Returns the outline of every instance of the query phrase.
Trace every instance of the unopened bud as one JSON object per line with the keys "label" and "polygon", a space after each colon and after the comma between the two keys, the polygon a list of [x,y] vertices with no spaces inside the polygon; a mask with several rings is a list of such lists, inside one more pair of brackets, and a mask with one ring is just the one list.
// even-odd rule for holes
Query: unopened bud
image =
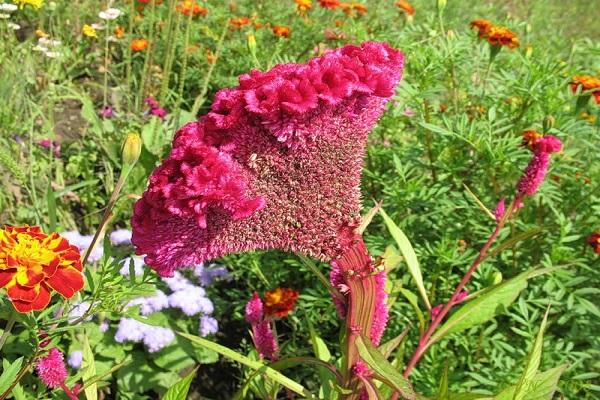
{"label": "unopened bud", "polygon": [[531,24],[527,24],[526,27],[526,33],[529,34],[532,32],[532,26]]}
{"label": "unopened bud", "polygon": [[527,44],[525,52],[525,56],[527,59],[531,58],[533,51],[533,46]]}
{"label": "unopened bud", "polygon": [[446,6],[447,2],[447,0],[437,0],[437,8],[439,12],[442,12]]}
{"label": "unopened bud", "polygon": [[502,273],[499,271],[498,271],[493,274],[493,285],[496,285],[502,282],[503,278]]}
{"label": "unopened bud", "polygon": [[251,32],[250,32],[248,33],[247,34],[247,44],[249,49],[252,54],[255,54],[257,46],[255,35]]}
{"label": "unopened bud", "polygon": [[549,132],[552,127],[553,129],[553,127],[555,123],[555,119],[553,116],[549,115],[545,117],[543,121],[543,132],[545,133]]}
{"label": "unopened bud", "polygon": [[142,140],[139,134],[131,132],[126,137],[123,143],[122,152],[122,160],[124,166],[132,166],[136,163],[139,158],[141,152],[142,146]]}

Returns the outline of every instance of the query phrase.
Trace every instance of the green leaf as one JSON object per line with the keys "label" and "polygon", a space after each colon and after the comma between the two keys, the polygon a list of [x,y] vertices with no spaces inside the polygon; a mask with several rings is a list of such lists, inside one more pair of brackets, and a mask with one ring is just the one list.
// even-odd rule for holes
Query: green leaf
{"label": "green leaf", "polygon": [[[530,388],[526,398],[528,400],[552,400],[558,384],[560,377],[568,365],[564,364],[549,370],[536,374],[530,383]],[[508,387],[492,399],[495,400],[512,400],[515,392],[515,385]]]}
{"label": "green leaf", "polygon": [[431,308],[424,285],[422,274],[415,252],[409,240],[403,232],[389,217],[382,208],[379,211],[390,233],[396,242],[407,264],[408,269],[428,309],[432,309]]}
{"label": "green leaf", "polygon": [[162,398],[162,400],[186,400],[187,396],[190,386],[196,374],[198,367],[196,368],[174,385],[169,388]]}
{"label": "green leaf", "polygon": [[511,279],[482,291],[476,298],[466,303],[450,316],[444,324],[440,326],[430,339],[428,346],[438,341],[446,335],[458,332],[483,323],[491,319],[497,314],[508,307],[518,296],[521,291],[526,288],[528,279],[541,273],[541,271],[547,272],[551,269],[545,269],[525,272]]}
{"label": "green leaf", "polygon": [[260,372],[270,379],[279,383],[290,390],[311,399],[315,399],[315,396],[300,384],[292,380],[284,375],[261,362],[252,360],[247,357],[219,344],[200,337],[181,332],[176,333],[194,343],[214,351],[232,360],[240,363]]}
{"label": "green leaf", "polygon": [[408,301],[416,312],[419,323],[419,327],[422,333],[425,328],[425,318],[423,314],[418,305],[417,297],[415,294],[404,288],[401,288],[399,291]]}
{"label": "green leaf", "polygon": [[446,361],[445,366],[442,377],[440,381],[439,389],[438,391],[438,395],[435,400],[449,400],[449,364],[447,360]]}
{"label": "green leaf", "polygon": [[23,357],[21,357],[10,363],[7,359],[2,359],[3,369],[2,373],[0,376],[0,394],[5,392],[10,386],[16,377],[21,367],[23,361]]}
{"label": "green leaf", "polygon": [[529,391],[532,382],[537,374],[541,359],[543,344],[543,338],[548,316],[549,308],[548,307],[543,319],[537,336],[530,353],[529,353],[523,373],[517,384],[513,397],[513,400],[524,400]]}
{"label": "green leaf", "polygon": [[404,339],[410,330],[410,326],[398,335],[387,342],[379,346],[378,349],[387,360],[392,353],[400,344]]}
{"label": "green leaf", "polygon": [[[82,374],[82,378],[85,385],[88,381],[96,375],[96,368],[95,364],[94,355],[91,349],[87,335],[84,335],[83,340],[83,351]],[[95,383],[85,387],[84,391],[87,400],[97,400],[98,397],[97,384]]]}
{"label": "green leaf", "polygon": [[368,226],[381,207],[382,202],[377,202],[374,207],[373,207],[362,217],[361,222],[358,228],[358,232],[361,234],[365,231]]}
{"label": "green leaf", "polygon": [[406,399],[412,400],[416,399],[416,395],[407,379],[403,377],[401,373],[380,353],[378,349],[373,346],[369,339],[362,336],[358,336],[355,341],[359,354],[362,359],[373,371],[377,375],[377,379],[385,383],[397,391]]}

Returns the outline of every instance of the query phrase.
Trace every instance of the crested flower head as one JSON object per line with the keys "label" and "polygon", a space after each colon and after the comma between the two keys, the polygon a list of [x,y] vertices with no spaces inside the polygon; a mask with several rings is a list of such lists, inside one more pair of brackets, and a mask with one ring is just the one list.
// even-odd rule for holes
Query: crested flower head
{"label": "crested flower head", "polygon": [[77,292],[82,289],[84,284],[79,250],[57,233],[47,234],[43,233],[39,227],[31,227],[27,226],[17,227],[5,226],[0,232],[0,288],[5,288],[8,296],[17,311],[23,313],[44,309],[50,302],[52,290],[56,291],[66,298],[70,298]]}
{"label": "crested flower head", "polygon": [[218,91],[209,113],[198,121],[184,126],[175,136],[170,156],[151,174],[148,189],[136,204],[132,220],[134,244],[138,254],[146,254],[146,263],[163,276],[171,276],[176,268],[197,264],[226,254],[257,249],[276,249],[303,253],[326,261],[337,257],[343,249],[337,237],[355,228],[360,215],[360,176],[367,136],[393,93],[402,71],[404,59],[402,54],[384,43],[368,42],[359,46],[348,46],[329,52],[304,64],[280,64],[267,72],[253,71],[240,77],[239,87]]}
{"label": "crested flower head", "polygon": [[532,150],[534,155],[525,170],[517,185],[518,193],[522,196],[533,196],[537,191],[544,179],[550,163],[550,154],[561,151],[562,145],[560,140],[554,136],[550,135],[546,135],[536,141]]}
{"label": "crested flower head", "polygon": [[64,383],[67,376],[67,372],[63,354],[56,348],[51,348],[47,355],[39,359],[36,365],[36,370],[39,377],[48,388],[55,388],[60,386]]}
{"label": "crested flower head", "polygon": [[293,309],[300,293],[290,288],[278,288],[265,293],[265,299],[264,310],[267,317],[271,316],[284,317],[288,315]]}

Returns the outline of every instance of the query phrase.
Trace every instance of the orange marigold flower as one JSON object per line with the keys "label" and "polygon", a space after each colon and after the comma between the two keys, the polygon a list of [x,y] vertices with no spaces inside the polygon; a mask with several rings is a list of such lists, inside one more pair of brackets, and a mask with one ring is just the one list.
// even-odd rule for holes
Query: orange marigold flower
{"label": "orange marigold flower", "polygon": [[592,91],[592,96],[594,96],[595,102],[600,105],[600,79],[590,76],[577,75],[573,77],[571,84],[571,88],[574,94],[577,92],[579,86],[581,86],[583,92]]}
{"label": "orange marigold flower", "polygon": [[229,24],[235,28],[240,29],[250,23],[250,19],[247,17],[243,16],[241,17],[235,17],[230,19]]}
{"label": "orange marigold flower", "polygon": [[543,135],[534,130],[525,130],[522,134],[522,139],[523,137],[522,144],[523,146],[528,148],[531,150],[533,150],[537,141],[543,137]]}
{"label": "orange marigold flower", "polygon": [[121,26],[117,26],[114,30],[115,37],[118,39],[122,39],[124,36],[125,35],[125,31],[123,27]]}
{"label": "orange marigold flower", "polygon": [[587,239],[588,244],[593,248],[595,253],[600,254],[600,232],[593,232]]}
{"label": "orange marigold flower", "polygon": [[144,50],[148,47],[149,43],[150,42],[146,39],[140,38],[142,39],[133,39],[130,46],[133,51],[135,52],[139,52]]}
{"label": "orange marigold flower", "polygon": [[493,25],[489,20],[481,19],[477,19],[472,21],[471,20],[470,27],[478,29],[478,34],[479,38],[485,38],[490,30],[493,26]]}
{"label": "orange marigold flower", "polygon": [[297,11],[302,14],[311,9],[312,7],[312,0],[294,0],[297,6]]}
{"label": "orange marigold flower", "polygon": [[414,15],[415,13],[415,9],[408,1],[404,0],[400,0],[395,3],[395,5],[407,14],[410,15]]}
{"label": "orange marigold flower", "polygon": [[338,0],[319,0],[319,3],[321,7],[329,9],[334,9],[340,6],[340,1]]}
{"label": "orange marigold flower", "polygon": [[512,31],[507,28],[503,27],[493,26],[486,34],[487,41],[494,46],[506,46],[512,49],[519,47],[520,44],[517,35]]}
{"label": "orange marigold flower", "polygon": [[344,3],[339,3],[339,7],[343,10],[342,11],[348,15],[352,16],[356,10],[357,15],[364,15],[367,11],[367,7],[364,5],[360,3],[348,3],[342,2]]}
{"label": "orange marigold flower", "polygon": [[176,8],[176,11],[184,15],[188,16],[192,15],[193,17],[200,15],[205,17],[208,13],[208,9],[201,6],[192,0],[184,0],[180,1]]}
{"label": "orange marigold flower", "polygon": [[206,59],[209,64],[214,64],[217,60],[217,56],[211,50],[207,49],[205,53]]}
{"label": "orange marigold flower", "polygon": [[281,37],[289,38],[291,34],[291,30],[289,27],[276,25],[271,29],[276,36]]}
{"label": "orange marigold flower", "polygon": [[285,317],[292,311],[299,296],[298,292],[289,288],[277,288],[277,289],[265,292],[264,312],[266,317],[274,316],[279,317]]}
{"label": "orange marigold flower", "polygon": [[368,9],[366,8],[368,7],[363,4],[359,3],[353,3],[352,7],[354,11],[356,11],[359,15],[363,15],[367,13]]}
{"label": "orange marigold flower", "polygon": [[70,245],[68,241],[57,233],[47,234],[43,233],[39,227],[24,226],[20,227],[5,226],[0,232],[0,288],[5,288],[9,298],[17,311],[21,313],[44,309],[49,303],[51,298],[51,290],[56,291],[66,298],[70,298],[84,286],[80,252],[76,246]]}

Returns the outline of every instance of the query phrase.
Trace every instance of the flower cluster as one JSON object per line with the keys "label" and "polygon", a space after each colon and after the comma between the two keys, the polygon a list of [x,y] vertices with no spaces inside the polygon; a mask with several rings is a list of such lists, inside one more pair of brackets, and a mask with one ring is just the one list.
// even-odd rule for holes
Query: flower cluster
{"label": "flower cluster", "polygon": [[478,19],[471,22],[470,27],[478,29],[478,37],[481,39],[486,39],[491,46],[506,46],[512,49],[519,47],[520,44],[517,35],[512,31],[505,27],[495,25],[489,21],[484,19]]}
{"label": "flower cluster", "polygon": [[143,51],[147,49],[149,45],[149,41],[147,39],[143,38],[137,38],[132,40],[130,46],[131,50],[135,52],[139,52]]}
{"label": "flower cluster", "polygon": [[522,145],[533,151],[536,144],[538,140],[540,140],[543,136],[544,135],[534,130],[526,130],[522,132]]}
{"label": "flower cluster", "polygon": [[180,1],[176,8],[177,11],[182,14],[188,16],[206,16],[208,13],[208,9],[199,5],[199,4],[192,0],[184,0]]}
{"label": "flower cluster", "polygon": [[285,26],[275,25],[272,29],[273,33],[277,36],[283,38],[289,38],[291,34],[291,30],[290,28]]}
{"label": "flower cluster", "polygon": [[150,107],[150,111],[149,109],[150,114],[162,119],[164,119],[167,114],[167,111],[159,105],[159,104],[154,97],[150,96],[145,99],[145,103]]}
{"label": "flower cluster", "polygon": [[296,4],[297,10],[297,11],[300,15],[304,15],[306,12],[312,8],[312,0],[294,0]]}
{"label": "flower cluster", "polygon": [[151,175],[148,188],[135,206],[132,219],[133,240],[138,255],[146,254],[146,263],[163,276],[172,276],[175,269],[234,252],[272,248],[304,253],[325,260],[338,256],[342,249],[338,237],[354,229],[360,214],[360,175],[366,139],[371,128],[382,113],[401,75],[404,59],[402,54],[384,43],[368,42],[359,46],[348,46],[329,52],[304,64],[280,64],[267,72],[253,71],[240,77],[239,87],[218,91],[210,112],[197,122],[186,125],[175,135],[171,154]]}
{"label": "flower cluster", "polygon": [[577,93],[579,86],[583,92],[591,93],[596,103],[600,105],[600,79],[590,76],[574,76],[571,84],[571,88],[573,93]]}
{"label": "flower cluster", "polygon": [[550,154],[561,151],[562,145],[560,140],[554,136],[550,135],[546,135],[536,140],[531,150],[534,155],[525,170],[517,185],[517,189],[520,196],[533,196],[537,191],[544,179],[550,163]]}
{"label": "flower cluster", "polygon": [[119,343],[130,342],[143,342],[149,352],[153,353],[159,351],[174,341],[175,335],[171,329],[157,326],[152,326],[131,318],[121,318],[115,337],[115,341]]}
{"label": "flower cluster", "polygon": [[36,371],[39,377],[46,386],[50,388],[57,388],[63,384],[67,376],[67,370],[64,361],[64,356],[56,347],[49,350],[47,355],[39,359],[36,364]]}
{"label": "flower cluster", "polygon": [[43,309],[50,303],[52,289],[66,298],[70,298],[84,286],[80,253],[76,247],[70,244],[68,240],[56,233],[48,234],[43,233],[39,227],[24,226],[20,227],[5,226],[0,232],[0,288],[5,288],[8,296],[17,311],[22,313]]}

